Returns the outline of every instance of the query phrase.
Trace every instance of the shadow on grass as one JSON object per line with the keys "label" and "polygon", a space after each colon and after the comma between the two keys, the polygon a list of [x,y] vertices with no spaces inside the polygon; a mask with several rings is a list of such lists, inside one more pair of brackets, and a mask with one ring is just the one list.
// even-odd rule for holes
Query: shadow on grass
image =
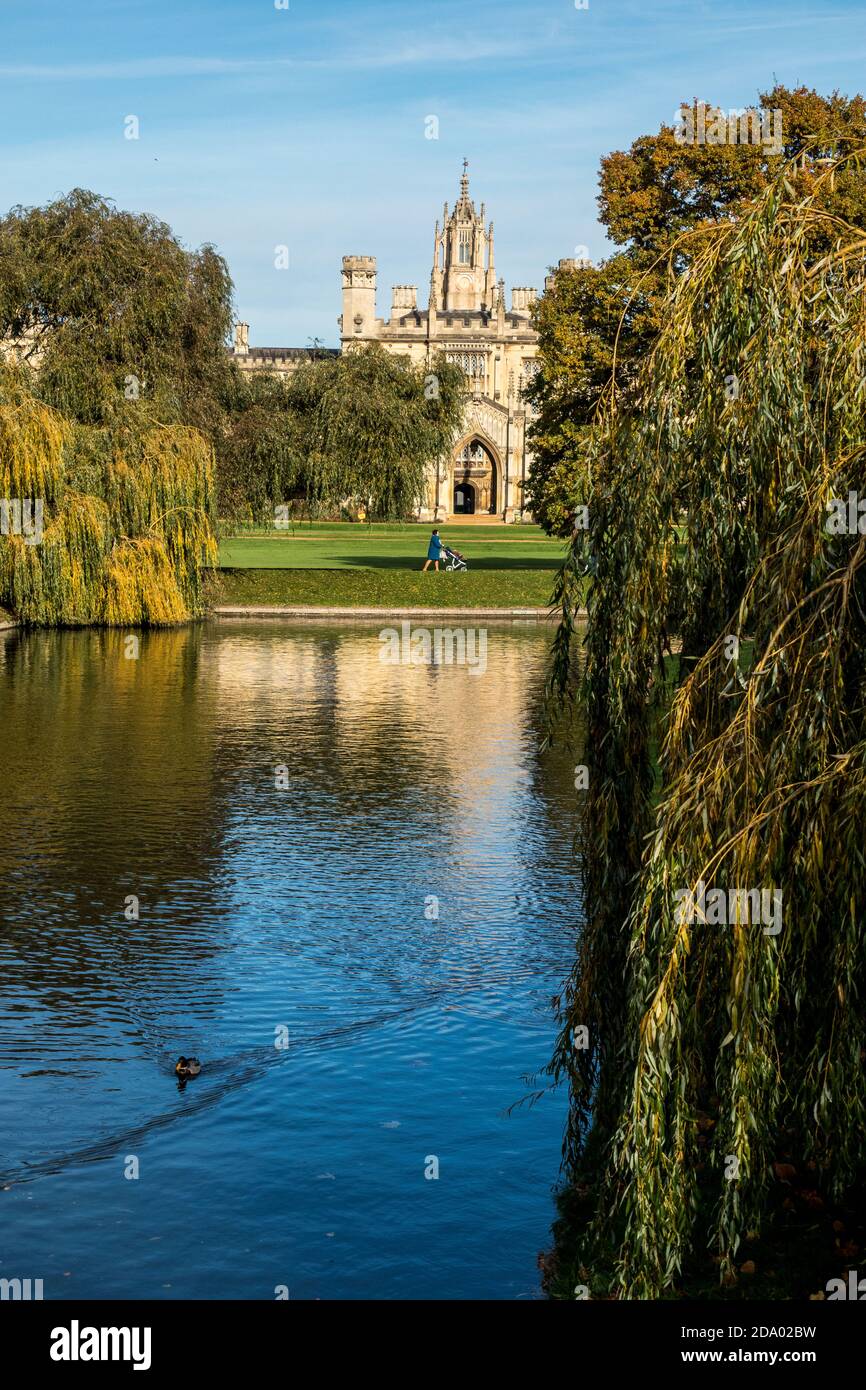
{"label": "shadow on grass", "polygon": [[[557,571],[562,563],[560,558],[540,560],[535,558],[505,558],[498,556],[474,558],[464,553],[470,571]],[[351,555],[335,557],[335,562],[341,568],[349,570],[397,570],[402,571],[421,570],[426,557],[414,555],[410,557],[366,556]],[[440,571],[444,570],[446,561],[440,561]]]}

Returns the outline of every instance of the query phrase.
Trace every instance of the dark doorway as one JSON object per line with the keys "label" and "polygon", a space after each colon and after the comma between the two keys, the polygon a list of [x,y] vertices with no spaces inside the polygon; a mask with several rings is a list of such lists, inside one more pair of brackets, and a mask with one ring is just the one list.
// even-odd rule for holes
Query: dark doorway
{"label": "dark doorway", "polygon": [[467,485],[471,490],[471,506],[463,508],[464,512],[495,513],[497,496],[497,466],[489,449],[476,437],[465,442],[454,461],[455,495],[458,488],[466,492]]}
{"label": "dark doorway", "polygon": [[466,482],[457,482],[454,489],[454,514],[475,514],[475,489],[473,485]]}

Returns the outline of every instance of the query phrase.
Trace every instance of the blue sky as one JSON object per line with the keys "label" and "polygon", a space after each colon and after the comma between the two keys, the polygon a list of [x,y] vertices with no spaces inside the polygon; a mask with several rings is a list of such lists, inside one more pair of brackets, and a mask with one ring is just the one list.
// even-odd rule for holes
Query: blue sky
{"label": "blue sky", "polygon": [[[586,11],[562,0],[290,0],[288,10],[257,0],[0,0],[1,207],[42,202],[77,185],[165,219],[187,245],[212,241],[227,259],[234,279],[238,315],[250,323],[250,344],[303,346],[313,337],[336,343],[342,254],[373,254],[379,258],[379,312],[387,317],[392,283],[416,283],[426,304],[435,218],[454,200],[464,155],[469,158],[472,193],[495,221],[497,270],[511,285],[542,286],[546,267],[585,244],[595,258],[607,249],[596,209],[599,158],[670,119],[680,101],[700,97],[728,109],[752,103],[774,81],[852,93],[866,87],[866,6],[859,0],[593,0]],[[124,120],[134,114],[141,124],[138,141],[124,139]],[[289,270],[274,268],[274,247],[289,246]],[[425,118],[438,117],[439,139],[425,139]]]}

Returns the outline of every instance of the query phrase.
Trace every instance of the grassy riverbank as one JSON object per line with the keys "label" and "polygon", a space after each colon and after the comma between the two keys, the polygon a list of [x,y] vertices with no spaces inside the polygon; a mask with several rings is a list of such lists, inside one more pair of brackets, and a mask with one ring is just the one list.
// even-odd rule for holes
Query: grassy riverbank
{"label": "grassy riverbank", "polygon": [[363,607],[547,607],[556,576],[545,570],[480,570],[464,573],[409,572],[396,570],[262,569],[223,569],[206,574],[205,597],[208,606],[292,606],[297,605]]}

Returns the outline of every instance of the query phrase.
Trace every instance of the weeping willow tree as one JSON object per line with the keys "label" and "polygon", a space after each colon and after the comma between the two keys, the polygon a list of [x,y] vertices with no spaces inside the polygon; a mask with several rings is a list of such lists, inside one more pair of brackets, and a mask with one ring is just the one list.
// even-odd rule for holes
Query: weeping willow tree
{"label": "weeping willow tree", "polygon": [[344,502],[364,504],[371,519],[402,518],[412,513],[425,493],[428,466],[446,455],[462,419],[465,400],[465,379],[460,368],[440,355],[430,366],[415,366],[373,344],[332,358],[303,365],[289,382],[287,392],[297,479],[313,512],[334,508]]}
{"label": "weeping willow tree", "polygon": [[0,604],[29,625],[165,625],[182,621],[201,611],[200,567],[215,560],[216,548],[211,526],[213,476],[210,446],[198,432],[185,426],[161,426],[131,410],[103,429],[74,423],[30,394],[24,371],[5,367],[0,375],[0,497],[5,498],[4,534],[0,535]]}
{"label": "weeping willow tree", "polygon": [[100,427],[115,413],[117,403],[132,393],[150,403],[161,422],[199,427],[217,446],[226,426],[226,404],[237,377],[225,350],[232,319],[232,284],[226,264],[211,245],[192,251],[183,246],[165,223],[150,215],[127,212],[89,190],[75,189],[42,207],[14,207],[0,219],[0,337],[16,342],[20,356],[39,369],[34,394],[69,418]]}
{"label": "weeping willow tree", "polygon": [[811,1165],[826,1194],[838,1195],[865,1175],[866,1069],[864,1065],[866,744],[866,236],[827,213],[816,193],[801,200],[783,173],[742,218],[702,233],[672,297],[637,389],[625,402],[610,388],[588,436],[586,513],[559,583],[564,618],[555,646],[559,694],[571,678],[577,610],[589,585],[582,685],[589,778],[580,858],[586,917],[573,974],[561,998],[562,1026],[551,1072],[570,1084],[572,1101],[564,1156],[573,1181],[592,1181],[597,1215],[582,1235],[578,1267],[620,1297],[654,1297],[676,1284],[686,1263],[709,1247],[730,1284],[745,1234],[766,1231],[773,1209],[773,1164],[785,1153]]}
{"label": "weeping willow tree", "polygon": [[[214,558],[212,444],[225,434],[224,402],[234,377],[224,349],[231,317],[231,283],[226,266],[211,246],[190,253],[156,218],[121,211],[91,192],[79,188],[41,208],[15,208],[0,220],[0,335],[8,350],[0,368],[0,496],[14,512],[0,535],[0,603],[28,624],[170,624],[201,611],[199,567]],[[38,530],[20,525],[20,508],[33,519],[37,505],[43,510]]]}

